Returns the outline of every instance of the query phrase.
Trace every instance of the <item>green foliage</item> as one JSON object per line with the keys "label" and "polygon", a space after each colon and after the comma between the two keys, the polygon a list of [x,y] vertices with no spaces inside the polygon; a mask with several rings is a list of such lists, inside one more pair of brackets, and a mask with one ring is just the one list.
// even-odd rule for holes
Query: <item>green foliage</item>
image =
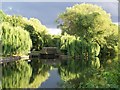
{"label": "green foliage", "polygon": [[43,25],[41,23],[38,19],[32,18],[31,18],[28,20],[27,18],[20,16],[12,15],[8,15],[4,14],[1,10],[0,15],[1,16],[3,17],[4,15],[3,22],[8,22],[11,26],[12,27],[20,27],[25,30],[29,32],[31,40],[32,40],[32,44],[33,46],[31,50],[41,50],[43,46],[46,46],[44,45],[48,44],[48,40],[52,37],[48,34],[48,32],[47,28]]}
{"label": "green foliage", "polygon": [[12,27],[9,23],[5,22],[3,23],[2,24],[2,37],[1,35],[2,39],[3,55],[8,55],[23,54],[27,54],[29,52],[32,45],[32,44],[29,33],[22,28],[20,27]]}
{"label": "green foliage", "polygon": [[51,43],[51,45],[49,42],[50,46],[61,48],[60,47],[61,39],[61,35],[52,35],[51,38],[52,36],[51,40],[52,38]]}
{"label": "green foliage", "polygon": [[[92,46],[93,47],[91,47],[93,51],[91,52],[94,52],[94,56],[98,56],[101,49],[101,48],[105,48],[107,45],[107,48],[112,47],[113,50],[117,50],[114,48],[117,46],[118,42],[118,31],[117,27],[119,26],[113,24],[111,20],[110,15],[100,7],[96,5],[90,4],[77,4],[72,7],[68,7],[65,12],[60,14],[57,20],[58,26],[59,27],[62,29],[62,33],[63,35],[65,31],[68,34],[76,36],[76,37],[80,37],[80,40],[84,41],[82,42],[87,42],[88,44]],[[93,44],[94,43],[96,44]]]}
{"label": "green foliage", "polygon": [[40,38],[40,33],[36,32],[32,26],[30,25],[26,25],[25,27],[25,31],[26,30],[30,33],[30,37],[32,41],[33,46],[32,49],[39,50],[41,49],[43,45],[43,41],[41,37]]}
{"label": "green foliage", "polygon": [[14,15],[13,16],[9,15],[5,15],[5,19],[4,17],[3,22],[6,22],[11,23],[9,24],[14,27],[21,26],[19,27],[23,26],[24,22],[22,20],[22,16],[18,16],[18,17]]}
{"label": "green foliage", "polygon": [[97,43],[93,42],[89,43],[90,42],[86,42],[86,40],[82,39],[83,38],[73,36],[65,33],[65,34],[61,36],[60,46],[60,50],[64,52],[64,53],[73,57],[77,57],[82,58],[82,59],[86,57],[87,58],[94,56],[98,56],[100,51],[100,47]]}
{"label": "green foliage", "polygon": [[106,42],[107,46],[108,47],[112,47],[113,49],[113,47],[118,45],[118,25],[113,24],[112,23],[111,28],[112,33],[107,37],[105,37],[107,44]]}
{"label": "green foliage", "polygon": [[105,37],[106,42],[103,46],[102,48],[101,46],[101,53],[105,55],[110,56],[114,55],[115,57],[116,53],[118,53],[118,47],[119,43],[118,45],[119,41],[119,37],[118,34],[119,36],[118,30],[118,26],[113,24],[111,27],[112,32],[109,36]]}
{"label": "green foliage", "polygon": [[0,25],[2,23],[5,17],[5,15],[2,11],[1,9],[0,12]]}
{"label": "green foliage", "polygon": [[93,43],[90,44],[92,49],[91,50],[93,56],[98,56],[100,52],[100,47],[98,43],[93,42]]}
{"label": "green foliage", "polygon": [[118,25],[118,52],[120,55],[120,25]]}
{"label": "green foliage", "polygon": [[46,32],[48,32],[46,27],[43,25],[41,23],[38,19],[30,18],[29,22],[26,23],[24,27],[26,31],[27,30],[29,32],[32,40],[33,45],[32,50],[41,50],[42,48],[48,41],[47,41],[50,37],[50,35]]}
{"label": "green foliage", "polygon": [[[110,15],[106,13],[103,9],[96,5],[88,4],[78,4],[71,7],[67,8],[65,12],[59,15],[58,19],[58,23],[60,27],[63,31],[63,32],[67,32],[68,34],[75,35],[79,36],[80,38],[84,38],[88,41],[92,41],[97,40],[100,44],[103,43],[104,43],[104,36],[109,35],[108,31],[109,33],[110,26],[112,22],[110,18]],[[59,22],[60,21],[62,22]]]}
{"label": "green foliage", "polygon": [[120,75],[119,70],[119,62],[113,61],[111,62],[113,63],[108,62],[110,63],[107,62],[106,66],[103,66],[105,67],[98,70],[96,70],[92,77],[86,81],[87,82],[81,85],[84,85],[79,87],[81,88],[89,88],[87,87],[92,88],[120,88],[120,86],[119,82],[120,84],[119,79]]}
{"label": "green foliage", "polygon": [[75,50],[74,52],[75,45],[76,44],[72,42],[74,42],[76,38],[73,36],[71,36],[65,33],[66,34],[61,37],[60,46],[61,46],[60,49],[66,53],[66,54],[74,56]]}
{"label": "green foliage", "polygon": [[92,61],[92,66],[98,69],[99,67],[100,69],[100,61],[98,57],[95,57]]}

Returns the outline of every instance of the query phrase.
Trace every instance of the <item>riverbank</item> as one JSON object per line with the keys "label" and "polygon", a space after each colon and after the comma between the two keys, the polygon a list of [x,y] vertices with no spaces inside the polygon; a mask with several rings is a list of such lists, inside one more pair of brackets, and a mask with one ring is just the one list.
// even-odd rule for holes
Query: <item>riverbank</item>
{"label": "riverbank", "polygon": [[[32,58],[28,56],[24,55],[25,56],[16,56],[4,57],[0,57],[0,64],[3,63],[9,62],[16,61],[24,59],[34,59],[36,58]],[[61,55],[56,59],[62,60],[66,60],[71,59],[71,57],[67,55]],[[53,61],[55,59],[54,57]],[[38,57],[37,56],[37,58],[38,58]],[[40,59],[40,58],[39,57],[39,59]]]}
{"label": "riverbank", "polygon": [[0,57],[0,63],[10,62],[13,61],[17,61],[23,59],[29,59],[29,56],[24,56],[26,55],[22,56],[16,56],[4,57]]}

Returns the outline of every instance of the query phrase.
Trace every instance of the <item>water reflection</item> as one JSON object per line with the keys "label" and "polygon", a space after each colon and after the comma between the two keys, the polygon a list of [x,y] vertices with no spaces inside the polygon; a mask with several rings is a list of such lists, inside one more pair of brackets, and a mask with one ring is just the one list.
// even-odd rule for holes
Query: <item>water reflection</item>
{"label": "water reflection", "polygon": [[[34,59],[30,61],[32,62],[28,62],[24,60],[16,61],[18,62],[13,62],[2,64],[3,68],[2,72],[3,74],[2,83],[2,87],[5,88],[41,88],[45,86],[47,89],[47,87],[49,88],[50,84],[54,86],[53,84],[57,85],[55,82],[59,82],[60,80],[60,86],[58,87],[71,88],[113,88],[120,88],[120,62],[119,62],[117,57],[115,58],[109,59],[111,58],[105,59],[100,59],[97,57],[93,58],[89,59],[91,60],[72,60],[74,59],[68,60],[44,60]],[[55,70],[55,73],[53,73],[54,70]],[[61,82],[61,80],[63,81],[65,82]],[[54,69],[52,68],[56,68]],[[52,69],[53,71],[51,71]],[[53,81],[54,78],[54,82]],[[45,85],[46,83],[46,87]],[[48,83],[49,85],[47,85]],[[52,83],[49,83],[50,82]]]}
{"label": "water reflection", "polygon": [[48,79],[49,75],[48,71],[50,70],[50,66],[46,64],[43,64],[41,60],[33,60],[35,59],[31,60],[32,61],[28,64],[30,64],[32,68],[32,74],[30,80],[30,86],[28,87],[33,88],[38,88],[42,83],[43,82]]}
{"label": "water reflection", "polygon": [[49,75],[48,71],[50,70],[49,66],[42,64],[40,60],[33,60],[29,63],[26,61],[22,61],[22,60],[20,61],[7,63],[3,64],[3,68],[2,72],[3,70],[2,74],[3,72],[2,83],[2,87],[5,88],[38,88],[41,84],[43,82],[49,77]]}
{"label": "water reflection", "polygon": [[91,59],[91,60],[86,63],[81,60],[72,60],[66,61],[61,64],[61,67],[59,67],[59,72],[62,79],[62,80],[66,81],[62,84],[62,87],[67,88],[120,88],[120,72],[119,67],[120,69],[120,63],[117,58],[112,59],[111,61],[106,59],[106,60],[103,61],[104,64],[100,64],[100,59],[96,57],[96,58]]}
{"label": "water reflection", "polygon": [[64,81],[62,81],[58,72],[58,69],[56,68],[53,69],[49,71],[50,76],[49,79],[48,79],[44,82],[41,84],[40,88],[60,88],[60,84]]}
{"label": "water reflection", "polygon": [[32,72],[32,68],[29,66],[31,65],[29,65],[24,61],[19,61],[21,62],[17,61],[19,62],[15,62],[7,63],[3,64],[2,70],[3,68],[2,73],[3,73],[2,82],[2,87],[5,88],[23,88],[23,87],[27,88],[29,86],[29,82]]}
{"label": "water reflection", "polygon": [[70,60],[62,61],[62,62],[59,68],[59,73],[61,77],[64,81],[67,81],[77,78],[81,77],[79,76],[83,77],[85,73],[89,72],[89,69],[93,68],[91,67],[95,68],[99,68],[100,66],[100,61],[98,57],[96,57],[91,60],[86,60],[88,61],[82,60],[76,60],[72,59],[74,60]]}

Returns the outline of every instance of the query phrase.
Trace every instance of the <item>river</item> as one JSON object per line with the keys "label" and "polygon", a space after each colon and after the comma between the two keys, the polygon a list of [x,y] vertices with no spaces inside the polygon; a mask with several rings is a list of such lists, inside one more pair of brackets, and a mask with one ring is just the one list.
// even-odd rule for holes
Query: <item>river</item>
{"label": "river", "polygon": [[96,57],[89,60],[83,60],[85,59],[77,60],[72,59],[70,60],[63,60],[55,59],[57,60],[41,59],[23,60],[15,61],[2,64],[2,88],[120,88],[120,72],[119,67],[120,69],[120,64],[118,60],[118,57],[110,58],[98,59],[100,58]]}

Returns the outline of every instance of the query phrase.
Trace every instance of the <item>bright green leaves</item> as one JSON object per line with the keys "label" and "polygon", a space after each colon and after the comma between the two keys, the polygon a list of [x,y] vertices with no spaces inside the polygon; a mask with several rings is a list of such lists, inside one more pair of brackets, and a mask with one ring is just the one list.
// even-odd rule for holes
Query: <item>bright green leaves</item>
{"label": "bright green leaves", "polygon": [[98,57],[95,57],[92,61],[91,65],[92,63],[92,67],[94,67],[98,69],[99,67],[100,69],[100,61]]}
{"label": "bright green leaves", "polygon": [[[118,37],[117,31],[118,33],[117,25],[114,25],[111,20],[110,15],[100,7],[96,5],[90,4],[77,4],[72,7],[66,8],[66,11],[58,16],[57,22],[59,27],[62,29],[62,34],[66,33],[77,37],[80,37],[81,40],[85,40],[85,42],[89,43],[90,46],[91,44],[94,49],[92,52],[94,51],[96,52],[96,55],[94,56],[98,56],[98,55],[100,51],[100,48],[106,47],[104,46],[107,45],[107,47],[112,47],[117,46],[118,41],[117,37]],[[97,43],[99,46],[98,51],[96,51],[97,50],[96,46],[92,45],[93,44],[93,43]],[[95,49],[96,48],[96,50]]]}
{"label": "bright green leaves", "polygon": [[7,55],[20,54],[27,54],[30,50],[30,49],[32,46],[32,41],[31,41],[29,33],[20,27],[13,27],[8,23],[2,23],[2,43],[3,51],[3,55]]}
{"label": "bright green leaves", "polygon": [[65,33],[65,34],[61,36],[60,46],[60,50],[64,52],[66,54],[73,57],[77,57],[81,58],[81,59],[90,57],[94,56],[98,56],[100,52],[100,47],[98,43],[94,42],[92,42],[90,43],[85,40],[80,38],[81,37],[76,37]]}
{"label": "bright green leaves", "polygon": [[93,56],[98,56],[100,52],[100,46],[96,43],[95,42],[91,44],[92,51],[91,49],[91,51]]}
{"label": "bright green leaves", "polygon": [[5,17],[5,15],[2,11],[1,9],[0,12],[0,25],[2,23]]}
{"label": "bright green leaves", "polygon": [[[103,31],[110,25],[108,24],[111,24],[112,23],[110,18],[109,14],[108,14],[101,8],[96,5],[88,4],[78,4],[74,6],[66,9],[66,11],[60,15],[59,14],[58,21],[58,23],[61,29],[69,34],[74,35],[81,36],[79,37],[85,38],[89,40],[90,39],[89,35],[91,34],[94,37],[92,37],[93,39],[96,34],[102,35],[100,34],[102,33],[97,33]],[[61,21],[60,23],[59,21],[60,19]]]}
{"label": "bright green leaves", "polygon": [[120,24],[118,27],[118,52],[120,55]]}
{"label": "bright green leaves", "polygon": [[50,38],[51,38],[49,34],[48,33],[47,28],[43,25],[41,23],[38,19],[33,18],[29,18],[31,19],[25,22],[27,23],[24,25],[24,29],[28,31],[30,34],[30,35],[32,42],[33,45],[32,50],[41,50],[43,46],[45,46],[47,42],[46,41]]}
{"label": "bright green leaves", "polygon": [[[47,44],[48,42],[49,37],[51,40],[51,36],[48,33],[47,28],[43,25],[41,23],[38,19],[32,18],[30,18],[29,20],[26,18],[21,16],[11,15],[13,16],[9,15],[4,14],[1,10],[0,14],[0,18],[1,16],[3,19],[3,26],[1,26],[1,23],[0,26],[3,27],[4,27],[4,31],[5,37],[1,38],[7,40],[8,38],[8,41],[4,42],[6,41],[2,40],[4,43],[8,43],[7,46],[2,45],[4,46],[2,47],[6,50],[3,50],[4,54],[8,54],[7,52],[9,51],[9,55],[11,51],[11,55],[15,54],[19,52],[19,53],[24,54],[25,51],[27,53],[30,49],[33,50],[41,50],[43,46],[45,46],[46,42]],[[13,45],[13,47],[11,48],[9,48],[11,44],[12,45]],[[8,26],[4,24],[7,23],[8,23]],[[32,40],[32,45],[31,43]],[[10,32],[10,36],[9,34]],[[16,45],[15,47],[14,45]],[[8,51],[6,51],[7,49]],[[0,33],[1,34],[1,31]],[[13,48],[14,46],[14,49]],[[1,35],[0,36],[1,37]]]}

